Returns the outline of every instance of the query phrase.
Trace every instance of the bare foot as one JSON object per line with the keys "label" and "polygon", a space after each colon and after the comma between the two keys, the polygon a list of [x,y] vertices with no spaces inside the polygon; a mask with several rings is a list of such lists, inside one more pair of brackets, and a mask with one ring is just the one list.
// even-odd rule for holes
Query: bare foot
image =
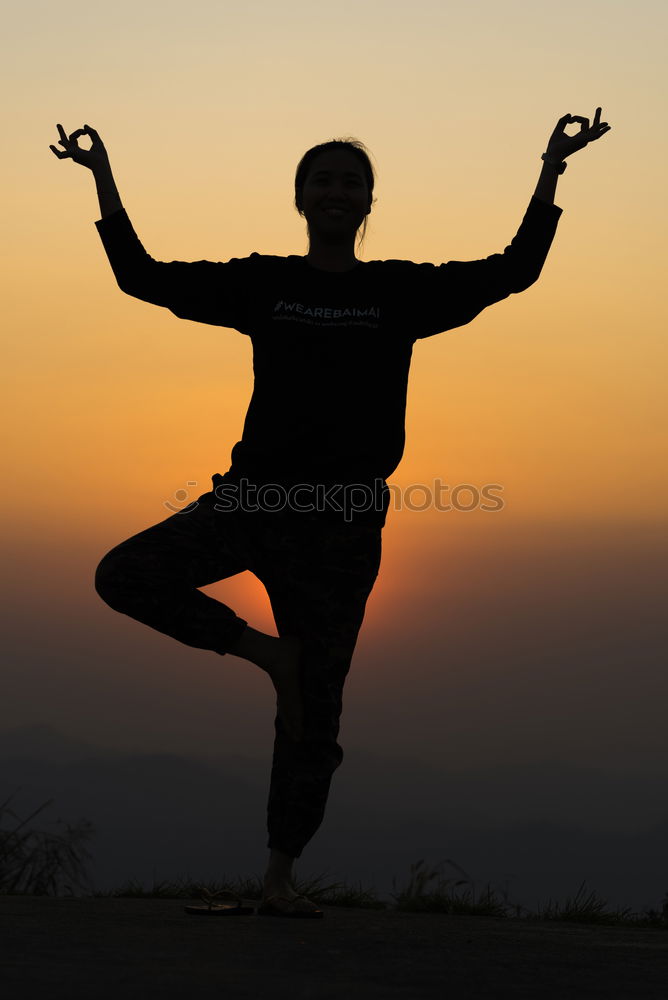
{"label": "bare foot", "polygon": [[301,740],[303,733],[303,711],[299,673],[299,663],[302,644],[300,638],[289,636],[282,636],[275,641],[272,657],[263,666],[271,679],[277,694],[277,705],[278,713],[290,737],[295,741]]}
{"label": "bare foot", "polygon": [[294,911],[305,912],[319,912],[319,908],[305,896],[298,894],[288,882],[274,882],[268,883],[265,879],[261,904],[270,903],[275,908],[289,914]]}

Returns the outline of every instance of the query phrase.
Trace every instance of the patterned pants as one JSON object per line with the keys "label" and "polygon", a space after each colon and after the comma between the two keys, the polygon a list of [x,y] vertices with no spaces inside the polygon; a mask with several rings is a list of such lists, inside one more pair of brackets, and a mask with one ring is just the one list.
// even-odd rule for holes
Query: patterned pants
{"label": "patterned pants", "polygon": [[268,806],[268,847],[297,858],[322,823],[332,776],[343,760],[343,750],[337,741],[344,685],[369,596],[381,565],[381,526],[333,522],[311,514],[287,515],[266,511],[254,513],[213,509],[217,500],[213,491],[201,495],[196,503],[117,545],[104,556],[96,569],[95,588],[108,606],[192,647],[212,650],[222,655],[234,645],[248,623],[227,606],[197,589],[249,569],[267,589],[278,633],[301,638],[300,678],[304,713],[303,739],[296,743],[288,738],[277,715]]}

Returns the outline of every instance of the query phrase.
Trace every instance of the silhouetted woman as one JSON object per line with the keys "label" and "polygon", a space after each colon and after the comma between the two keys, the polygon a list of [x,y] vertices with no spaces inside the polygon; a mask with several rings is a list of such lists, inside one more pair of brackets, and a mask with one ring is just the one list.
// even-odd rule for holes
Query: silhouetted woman
{"label": "silhouetted woman", "polygon": [[[267,672],[277,692],[274,753],[268,804],[269,860],[260,912],[280,916],[322,916],[313,903],[293,890],[293,865],[322,822],[332,775],[344,756],[338,737],[343,687],[381,557],[381,537],[389,502],[387,480],[402,458],[407,383],[413,342],[472,321],[484,308],[532,285],[541,273],[562,210],[553,204],[557,178],[567,166],[563,159],[608,131],[598,108],[591,128],[586,117],[563,115],[549,139],[538,184],[516,236],[504,252],[476,261],[434,264],[397,260],[361,262],[355,255],[355,237],[372,209],[374,173],[362,143],[338,139],[309,149],[296,168],[295,205],[308,224],[309,253],[284,257],[256,253],[224,262],[156,262],[144,250],[121,203],[104,146],[97,132],[87,125],[67,136],[59,124],[59,158],[69,158],[93,170],[102,216],[96,225],[119,286],[127,294],[169,309],[180,318],[231,328],[252,338],[254,385],[241,440],[233,447],[229,471],[212,475],[213,489],[181,511],[119,544],[102,558],[94,578],[97,592],[110,607],[190,646],[243,657]],[[199,588],[246,570],[253,572],[267,589],[279,637],[263,634]],[[76,139],[86,133],[93,140],[89,151],[80,148]],[[569,138],[564,126],[580,121],[580,132]]]}

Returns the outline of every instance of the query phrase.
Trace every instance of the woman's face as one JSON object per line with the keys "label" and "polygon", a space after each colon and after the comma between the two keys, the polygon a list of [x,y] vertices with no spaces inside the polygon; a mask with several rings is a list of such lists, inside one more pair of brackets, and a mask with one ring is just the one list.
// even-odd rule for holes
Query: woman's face
{"label": "woman's face", "polygon": [[343,237],[355,233],[368,213],[370,197],[364,171],[357,157],[348,150],[327,150],[317,156],[312,162],[302,190],[302,207],[311,231],[333,238],[338,234]]}

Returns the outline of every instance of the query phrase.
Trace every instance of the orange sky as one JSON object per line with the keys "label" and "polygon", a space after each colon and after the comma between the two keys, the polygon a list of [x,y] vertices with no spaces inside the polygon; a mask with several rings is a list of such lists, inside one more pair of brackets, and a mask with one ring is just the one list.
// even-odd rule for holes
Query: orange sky
{"label": "orange sky", "polygon": [[[379,176],[363,259],[466,260],[503,251],[518,227],[540,172],[540,154],[557,119],[566,112],[591,116],[599,104],[613,131],[570,160],[555,201],[564,211],[543,274],[535,286],[485,311],[471,325],[416,344],[410,382],[405,459],[390,480],[403,490],[411,484],[501,484],[505,505],[502,512],[391,511],[384,537],[384,564],[369,606],[369,638],[358,656],[375,664],[384,628],[399,637],[419,627],[438,651],[444,615],[433,595],[465,595],[470,616],[486,599],[486,567],[504,565],[517,594],[540,589],[539,563],[523,577],[511,555],[550,548],[555,538],[578,539],[572,574],[591,566],[590,531],[605,532],[618,553],[589,584],[621,572],[635,537],[649,561],[665,541],[666,450],[665,391],[665,128],[665,5],[586,2],[551,5],[482,1],[457,9],[440,3],[346,2],[337,5],[259,2],[245,10],[218,3],[117,3],[110,9],[68,0],[15,5],[5,26],[13,44],[0,70],[11,104],[3,113],[5,214],[3,268],[7,363],[3,388],[8,433],[5,526],[17,635],[28,647],[14,706],[19,721],[52,706],[74,725],[65,695],[31,703],[28,695],[45,683],[27,609],[71,615],[71,633],[85,615],[103,648],[123,635],[130,649],[140,628],[107,610],[91,588],[94,565],[112,545],[164,517],[190,481],[188,500],[210,488],[210,474],[226,471],[252,389],[251,343],[235,331],[186,322],[118,291],[93,224],[99,216],[92,179],[85,170],[51,155],[57,121],[70,131],[88,121],[106,142],[125,206],[148,251],[159,260],[227,259],[252,253],[305,253],[305,227],[292,205],[294,167],[307,147],[335,136],[354,135],[370,147]],[[265,593],[247,575],[225,584],[226,601],[271,629]],[[60,689],[69,691],[92,651],[75,639]],[[109,721],[100,729],[111,742],[117,737]],[[512,607],[521,628],[521,598]]]}

